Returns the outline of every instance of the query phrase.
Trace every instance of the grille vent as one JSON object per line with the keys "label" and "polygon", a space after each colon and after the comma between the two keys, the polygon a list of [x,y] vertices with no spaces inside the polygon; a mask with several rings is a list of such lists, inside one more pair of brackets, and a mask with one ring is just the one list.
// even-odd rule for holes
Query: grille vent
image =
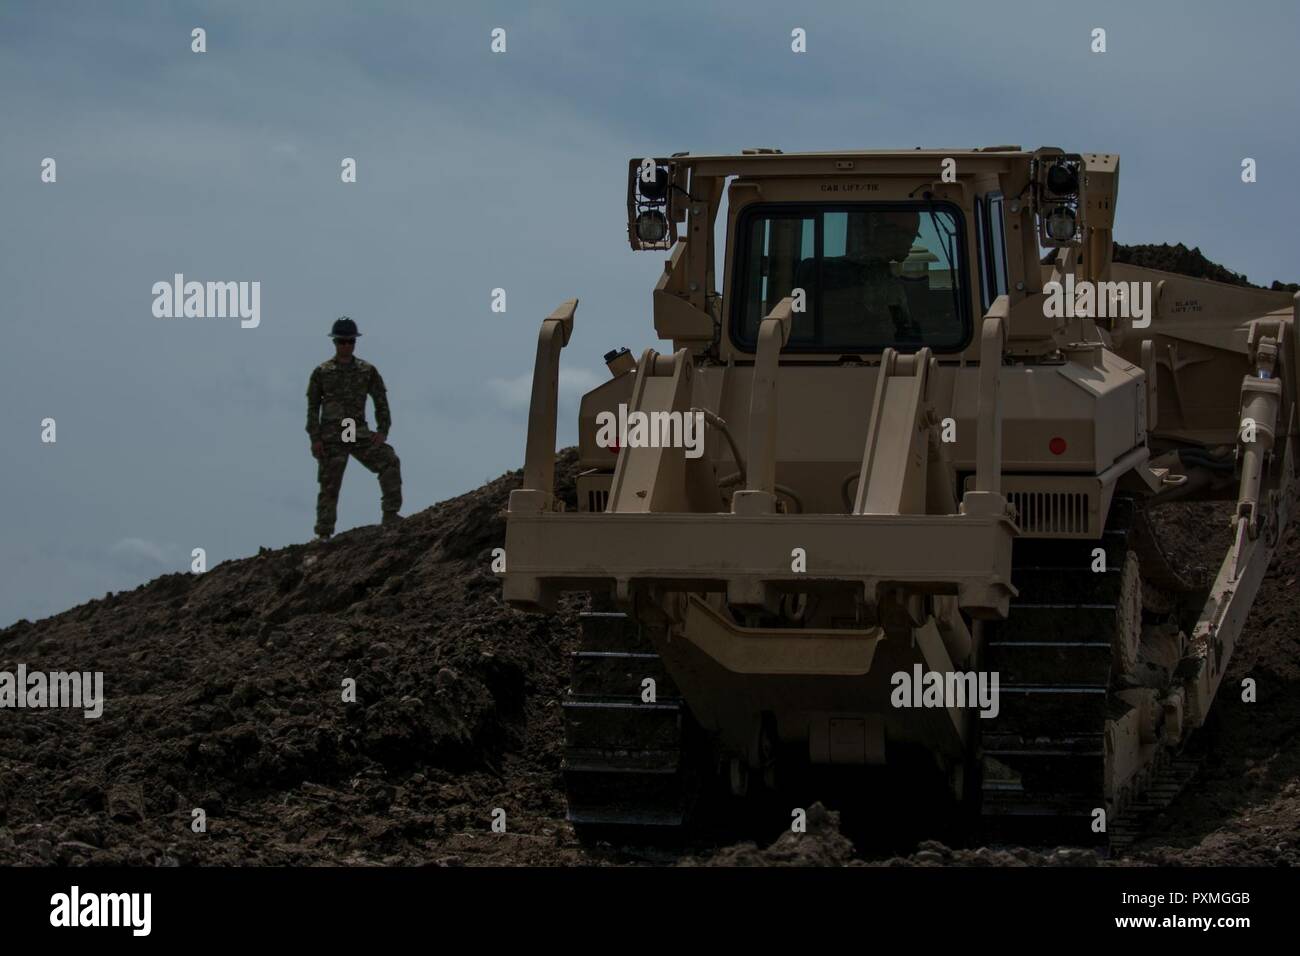
{"label": "grille vent", "polygon": [[1085,534],[1089,529],[1090,496],[1086,493],[1076,492],[1042,492],[1008,491],[1008,498],[1018,514],[1017,521],[1023,533],[1052,534]]}

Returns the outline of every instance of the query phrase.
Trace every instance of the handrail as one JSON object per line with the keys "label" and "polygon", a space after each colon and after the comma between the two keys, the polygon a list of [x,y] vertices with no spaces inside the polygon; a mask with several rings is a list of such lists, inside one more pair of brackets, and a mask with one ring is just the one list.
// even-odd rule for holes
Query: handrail
{"label": "handrail", "polygon": [[981,327],[978,409],[976,427],[976,471],[974,488],[962,495],[961,514],[1000,515],[1006,512],[1006,501],[1001,492],[1002,462],[1002,413],[1000,401],[1000,378],[1008,327],[1009,299],[1004,295],[996,298],[984,318]]}
{"label": "handrail", "polygon": [[777,377],[780,353],[789,339],[793,322],[793,299],[789,295],[776,304],[760,325],[754,367],[749,409],[748,462],[745,491],[733,495],[733,510],[739,513],[769,513],[775,510],[777,397]]}
{"label": "handrail", "polygon": [[999,296],[982,322],[979,379],[979,392],[976,458],[976,491],[1000,494],[1002,465],[1002,440],[1000,396],[1000,377],[1006,333],[1006,315],[1010,301],[1004,296]]}
{"label": "handrail", "polygon": [[509,511],[530,511],[551,510],[554,505],[554,479],[555,447],[558,405],[558,384],[560,353],[570,340],[578,299],[570,299],[560,304],[540,325],[529,413],[523,487],[511,492]]}

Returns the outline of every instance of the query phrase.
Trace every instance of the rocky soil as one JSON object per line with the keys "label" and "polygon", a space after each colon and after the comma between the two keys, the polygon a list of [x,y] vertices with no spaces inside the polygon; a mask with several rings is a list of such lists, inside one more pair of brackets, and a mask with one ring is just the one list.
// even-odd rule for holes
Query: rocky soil
{"label": "rocky soil", "polygon": [[[518,472],[414,515],[393,529],[359,528],[324,543],[291,547],[217,565],[202,575],[174,574],[33,624],[22,621],[0,632],[0,669],[103,671],[107,703],[97,721],[68,710],[0,711],[0,863],[408,864],[446,862],[550,863],[583,860],[565,824],[558,777],[559,703],[573,627],[571,610],[554,619],[518,614],[502,605],[499,580],[490,571],[491,549],[504,543],[504,503]],[[492,812],[506,810],[507,834],[491,833]],[[560,490],[572,498],[573,459],[568,457]],[[195,808],[206,813],[207,833],[192,832]],[[355,681],[356,703],[344,702],[344,680]]]}
{"label": "rocky soil", "polygon": [[1198,247],[1188,248],[1181,243],[1171,245],[1166,243],[1125,245],[1116,243],[1113,249],[1113,260],[1145,268],[1152,268],[1230,284],[1257,288],[1268,288],[1273,291],[1300,291],[1300,284],[1273,281],[1269,287],[1259,286],[1250,282],[1244,274],[1236,273],[1208,259]]}
{"label": "rocky soil", "polygon": [[[805,835],[768,829],[677,847],[582,846],[564,821],[559,710],[578,607],[570,603],[556,618],[525,615],[504,607],[490,564],[492,548],[503,545],[505,498],[521,477],[517,472],[410,517],[395,529],[359,528],[322,545],[295,546],[217,565],[203,575],[173,574],[33,624],[22,621],[0,632],[0,670],[101,670],[105,676],[105,713],[95,721],[67,709],[0,711],[0,864],[284,864],[407,865],[426,864],[945,865],[1095,864],[1103,861],[1089,851],[1005,847],[952,849],[932,840],[909,846],[906,857],[860,849],[841,832],[839,815],[814,803]],[[1300,555],[1293,539],[1282,548],[1266,579],[1226,683],[1235,688],[1246,675],[1258,681],[1258,703],[1245,704],[1236,691],[1222,695],[1202,743],[1207,753],[1202,775],[1122,862],[1182,864],[1300,864],[1300,612],[1295,597]],[[1162,534],[1176,559],[1190,567],[1212,567],[1226,542],[1226,508],[1198,503],[1160,511]],[[560,460],[560,492],[572,502],[574,457],[568,452]],[[505,810],[507,832],[491,831],[495,810]],[[344,702],[344,681],[356,681],[356,703]],[[206,833],[194,833],[195,809],[206,814]]]}

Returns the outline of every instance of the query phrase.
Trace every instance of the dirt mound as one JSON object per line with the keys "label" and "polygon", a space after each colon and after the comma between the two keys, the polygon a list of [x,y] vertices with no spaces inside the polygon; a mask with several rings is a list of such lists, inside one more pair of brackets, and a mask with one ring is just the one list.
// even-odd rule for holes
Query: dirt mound
{"label": "dirt mound", "polygon": [[[1300,536],[1293,521],[1286,540],[1281,544],[1263,581],[1206,725],[1193,744],[1205,756],[1199,777],[1154,826],[1130,856],[1141,862],[1187,865],[1300,865],[1300,688]],[[1196,503],[1154,512],[1162,540],[1174,559],[1188,569],[1205,568],[1212,578],[1230,541],[1231,504]],[[1244,702],[1244,679],[1255,681],[1255,702]]]}
{"label": "dirt mound", "polygon": [[[6,710],[0,714],[0,864],[466,864],[907,865],[1089,865],[1099,861],[1087,850],[953,849],[927,841],[905,856],[855,850],[834,813],[809,801],[808,832],[718,846],[699,843],[666,850],[580,844],[564,819],[560,711],[579,603],[566,603],[555,618],[525,615],[504,607],[489,557],[504,540],[503,508],[522,475],[516,472],[411,517],[393,529],[359,528],[322,545],[294,546],[219,565],[202,575],[171,575],[33,624],[24,620],[0,633],[0,671],[103,671],[106,699],[102,718],[89,720],[72,710]],[[1300,612],[1296,598],[1300,551],[1293,534],[1270,568],[1200,745],[1206,754],[1202,774],[1129,855],[1129,863],[1300,865]],[[1228,506],[1193,504],[1156,511],[1158,526],[1176,564],[1212,573],[1227,546]],[[573,505],[576,456],[560,454],[558,492]],[[1257,681],[1258,702],[1240,700],[1245,676]],[[506,833],[492,832],[495,810],[505,811]],[[355,681],[356,703],[343,702],[344,681]],[[206,814],[206,833],[192,830],[196,808]]]}
{"label": "dirt mound", "polygon": [[851,863],[855,855],[853,843],[840,832],[840,813],[826,809],[821,803],[814,803],[806,812],[806,829],[802,832],[786,831],[765,849],[759,849],[755,843],[747,842],[682,860],[680,866],[839,866]]}
{"label": "dirt mound", "polygon": [[[86,720],[79,710],[6,710],[0,720],[0,863],[207,863],[420,862],[439,857],[439,848],[451,834],[491,834],[492,810],[506,809],[508,830],[544,830],[526,825],[530,815],[562,820],[556,700],[563,689],[572,611],[551,619],[518,613],[502,605],[500,582],[490,571],[491,549],[504,543],[504,503],[521,474],[516,472],[385,529],[367,526],[320,545],[295,546],[221,564],[201,575],[173,574],[34,624],[22,621],[0,633],[0,671],[103,671],[104,716]],[[575,457],[567,452],[559,460],[558,492],[574,506]],[[207,834],[190,829],[195,808],[207,814]],[[347,680],[355,681],[355,704],[343,700]]]}
{"label": "dirt mound", "polygon": [[1184,244],[1147,244],[1125,245],[1115,243],[1113,249],[1113,261],[1236,285],[1259,288],[1251,284],[1244,274],[1238,274],[1206,258],[1196,246],[1189,250]]}
{"label": "dirt mound", "polygon": [[[1134,244],[1128,245],[1113,243],[1113,261],[1183,275],[1252,288],[1267,288],[1273,291],[1300,291],[1300,284],[1275,281],[1268,287],[1255,285],[1243,274],[1236,273],[1204,256],[1198,247],[1189,248],[1182,244]],[[1055,250],[1050,250],[1042,259],[1042,264],[1049,265],[1055,260]]]}

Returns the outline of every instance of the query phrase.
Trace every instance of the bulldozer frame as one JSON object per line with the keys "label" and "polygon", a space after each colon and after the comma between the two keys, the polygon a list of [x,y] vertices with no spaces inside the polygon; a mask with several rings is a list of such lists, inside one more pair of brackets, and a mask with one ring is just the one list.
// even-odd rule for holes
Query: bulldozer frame
{"label": "bulldozer frame", "polygon": [[[566,774],[601,776],[597,789],[570,788],[571,819],[581,822],[680,822],[689,810],[679,793],[654,812],[618,810],[643,773],[683,777],[684,740],[629,729],[640,708],[667,699],[654,718],[690,724],[739,794],[754,773],[770,779],[773,747],[795,745],[811,764],[885,763],[893,743],[927,748],[968,800],[973,779],[986,817],[1052,819],[1085,843],[1137,802],[1206,718],[1262,578],[1296,502],[1296,296],[1227,285],[1111,262],[1120,157],[1114,154],[996,148],[656,157],[629,161],[627,205],[630,246],[670,253],[652,295],[654,328],[671,352],[610,353],[611,379],[582,398],[577,513],[566,512],[553,493],[559,361],[574,332],[575,299],[541,322],[522,485],[510,495],[503,596],[516,608],[550,612],[563,591],[590,591],[604,609],[578,654]],[[1166,501],[1235,500],[1232,545],[1211,583],[1187,581],[1162,552],[1145,515]],[[950,704],[923,713],[890,705],[890,677],[919,665],[928,673],[998,672],[1004,708],[993,722]],[[666,443],[598,442],[597,417],[625,413],[697,415],[707,423],[703,456]],[[827,332],[840,317],[879,311],[883,300],[894,319],[872,346]],[[862,255],[894,222],[930,238],[889,260]],[[1146,299],[1108,298],[1121,309],[1088,308],[1075,289],[1107,293],[1123,283]],[[715,231],[726,198],[723,292],[717,290]],[[641,693],[648,672],[660,693]],[[839,289],[833,275],[860,277]]]}

